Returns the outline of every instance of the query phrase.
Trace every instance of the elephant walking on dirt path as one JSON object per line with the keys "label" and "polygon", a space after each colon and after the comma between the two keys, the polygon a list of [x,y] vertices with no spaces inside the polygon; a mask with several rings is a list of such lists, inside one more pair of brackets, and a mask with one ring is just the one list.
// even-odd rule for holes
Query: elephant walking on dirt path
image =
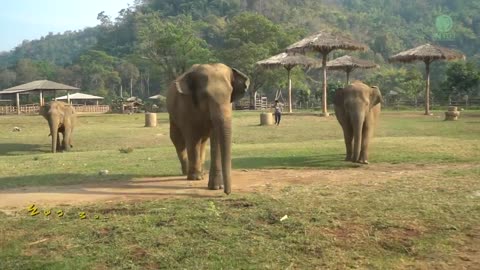
{"label": "elephant walking on dirt path", "polygon": [[368,164],[368,152],[369,144],[374,132],[375,127],[378,121],[381,109],[382,96],[378,87],[371,87],[359,81],[355,81],[343,89],[338,89],[335,94],[334,108],[336,117],[343,130],[346,149],[346,161],[350,161],[364,164]]}
{"label": "elephant walking on dirt path", "polygon": [[232,102],[243,97],[249,86],[249,78],[237,69],[219,63],[217,64],[208,64],[194,65],[185,73],[179,77],[171,84],[167,94],[167,108],[170,119],[170,138],[175,146],[182,169],[182,173],[187,175],[187,180],[203,180],[203,166],[205,159],[206,142],[210,138],[211,152],[211,162],[209,176],[208,188],[214,190],[223,188],[226,194],[231,194],[231,150],[232,128]]}

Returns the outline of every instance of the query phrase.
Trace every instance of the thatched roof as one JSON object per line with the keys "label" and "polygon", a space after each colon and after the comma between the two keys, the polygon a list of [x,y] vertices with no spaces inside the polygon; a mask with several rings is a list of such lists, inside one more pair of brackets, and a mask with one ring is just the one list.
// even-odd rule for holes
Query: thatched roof
{"label": "thatched roof", "polygon": [[375,63],[370,61],[360,59],[347,55],[344,56],[340,57],[330,61],[327,64],[328,69],[335,70],[342,70],[359,68],[368,69],[372,68],[376,68],[380,67]]}
{"label": "thatched roof", "polygon": [[320,31],[315,34],[305,38],[289,46],[286,50],[288,52],[298,52],[303,53],[311,51],[328,52],[336,49],[349,50],[365,50],[369,47],[361,43],[343,35],[339,33],[332,33],[325,31]]}
{"label": "thatched roof", "polygon": [[67,100],[68,98],[71,100],[101,100],[105,98],[97,96],[81,93],[74,93],[74,94],[67,96],[67,95],[56,98],[56,100]]}
{"label": "thatched roof", "polygon": [[288,54],[284,52],[261,61],[257,62],[256,65],[266,68],[272,68],[285,67],[286,69],[290,69],[298,65],[306,67],[313,67],[320,66],[321,62],[313,58],[298,54]]}
{"label": "thatched roof", "polygon": [[465,59],[465,55],[460,52],[447,48],[429,44],[428,43],[417,47],[397,54],[389,58],[389,61],[407,62],[411,62],[419,60],[420,61],[448,60],[461,59]]}
{"label": "thatched roof", "polygon": [[2,91],[0,91],[0,94],[11,94],[24,92],[35,91],[58,90],[69,90],[67,91],[76,90],[81,90],[78,88],[59,83],[47,80],[36,80],[38,81],[33,81],[29,83],[24,84],[9,88]]}

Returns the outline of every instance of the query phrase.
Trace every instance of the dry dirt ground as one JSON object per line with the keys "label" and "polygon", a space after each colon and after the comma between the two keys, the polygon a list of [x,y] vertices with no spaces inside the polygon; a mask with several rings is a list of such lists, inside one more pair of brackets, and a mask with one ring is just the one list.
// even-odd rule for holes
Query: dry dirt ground
{"label": "dry dirt ground", "polygon": [[[186,181],[184,176],[174,177],[143,178],[126,181],[114,181],[106,183],[97,183],[78,185],[33,187],[28,187],[0,190],[0,211],[7,212],[33,204],[45,206],[68,205],[77,205],[98,202],[114,202],[138,200],[166,198],[197,197],[219,197],[224,196],[223,191],[213,191],[207,190],[207,180],[197,181]],[[315,170],[309,169],[287,170],[235,170],[232,174],[233,181],[232,186],[232,192],[260,192],[268,190],[277,190],[288,185],[308,185],[312,184],[321,185],[336,185],[355,184],[376,185],[386,181],[441,172],[448,169],[453,170],[472,167],[472,165],[465,164],[449,165],[403,165],[373,164],[356,168],[337,170]]]}

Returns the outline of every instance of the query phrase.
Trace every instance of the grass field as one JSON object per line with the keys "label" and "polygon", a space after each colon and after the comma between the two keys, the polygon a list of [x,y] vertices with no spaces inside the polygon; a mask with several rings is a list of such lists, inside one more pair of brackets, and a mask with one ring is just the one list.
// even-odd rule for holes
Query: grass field
{"label": "grass field", "polygon": [[[346,269],[350,268],[387,269],[480,269],[480,111],[463,112],[460,121],[444,122],[440,111],[434,113],[438,116],[427,117],[418,112],[384,112],[372,146],[368,169],[343,161],[344,147],[341,130],[335,118],[285,115],[279,127],[259,127],[259,113],[236,112],[234,122],[233,165],[235,169],[296,169],[301,174],[304,168],[352,174],[352,179],[345,181],[328,181],[321,179],[308,185],[296,184],[268,192],[237,193],[219,198],[191,198],[62,206],[66,213],[98,213],[102,218],[80,220],[76,214],[67,214],[61,219],[54,215],[30,217],[24,208],[15,212],[0,212],[0,269],[313,269]],[[0,116],[0,194],[13,188],[125,181],[133,178],[178,175],[180,170],[174,149],[169,140],[167,114],[159,114],[159,128],[144,128],[144,115],[82,115],[74,135],[74,147],[71,153],[49,154],[49,132],[45,120],[38,116]],[[389,170],[397,171],[398,177],[390,178]],[[128,154],[118,151],[129,147],[134,150]],[[99,176],[98,171],[110,170],[109,175]],[[11,132],[14,126],[20,127],[22,132]],[[370,169],[384,174],[368,174]],[[279,221],[286,214],[288,219]]]}

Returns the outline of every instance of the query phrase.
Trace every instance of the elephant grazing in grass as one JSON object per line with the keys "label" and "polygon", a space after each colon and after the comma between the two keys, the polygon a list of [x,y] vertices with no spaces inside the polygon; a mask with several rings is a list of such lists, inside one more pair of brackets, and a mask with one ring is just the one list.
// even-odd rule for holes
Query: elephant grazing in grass
{"label": "elephant grazing in grass", "polygon": [[[378,87],[371,87],[359,81],[355,81],[343,89],[338,89],[335,94],[334,108],[336,117],[343,129],[344,137],[346,148],[346,158],[345,160],[364,164],[368,164],[368,149],[370,140],[373,135],[375,126],[378,121],[381,109],[381,103],[383,100],[381,93]],[[353,141],[353,150],[352,148]]]}
{"label": "elephant grazing in grass", "polygon": [[[45,105],[40,108],[40,113],[48,122],[50,130],[50,135],[52,138],[52,152],[55,153],[62,150],[69,151],[72,146],[72,134],[74,127],[76,123],[76,113],[74,107],[66,103],[58,101],[53,101]],[[60,132],[63,136],[63,141],[60,140]]]}
{"label": "elephant grazing in grass", "polygon": [[176,79],[168,90],[166,101],[170,119],[170,137],[176,149],[181,165],[183,174],[187,176],[187,180],[203,180],[203,166],[205,159],[206,142],[210,137],[211,153],[211,163],[209,177],[208,188],[214,190],[223,188],[226,194],[231,194],[231,150],[232,128],[232,102],[243,97],[249,86],[249,78],[244,74],[236,69],[219,63],[215,64],[208,64],[194,65],[185,73]]}

